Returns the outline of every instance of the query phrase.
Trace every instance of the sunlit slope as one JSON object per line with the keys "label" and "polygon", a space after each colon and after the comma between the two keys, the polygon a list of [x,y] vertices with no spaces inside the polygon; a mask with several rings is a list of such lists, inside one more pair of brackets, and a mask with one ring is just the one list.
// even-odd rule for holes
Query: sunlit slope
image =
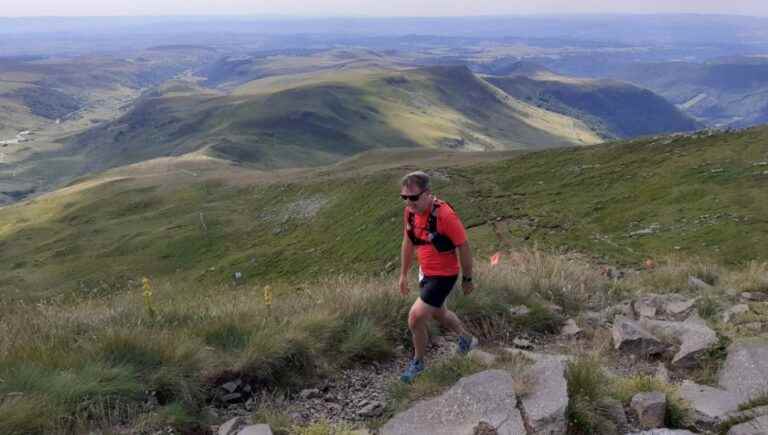
{"label": "sunlit slope", "polygon": [[354,162],[319,168],[263,172],[202,156],[158,160],[116,169],[39,198],[0,209],[0,296],[34,298],[62,293],[100,293],[121,291],[144,275],[181,281],[192,279],[208,283],[232,282],[234,272],[241,272],[250,286],[279,281],[301,281],[320,276],[357,272],[375,274],[396,269],[403,213],[396,183],[405,171],[424,167],[434,174],[435,190],[455,205],[469,230],[479,261],[496,250],[525,243],[574,249],[612,261],[639,264],[644,259],[673,253],[709,257],[729,264],[768,259],[768,204],[763,200],[768,183],[768,127],[740,132],[698,137],[668,137],[586,147],[526,153],[425,153],[421,150],[380,150],[356,157]]}
{"label": "sunlit slope", "polygon": [[95,129],[77,138],[72,146],[91,163],[90,169],[102,169],[164,156],[172,156],[202,150],[213,156],[269,168],[326,164],[369,149],[400,147],[425,147],[473,150],[536,149],[555,146],[593,144],[600,138],[580,121],[531,106],[507,96],[474,75],[464,67],[436,67],[402,71],[369,71],[348,72],[335,77],[325,74],[315,77],[286,78],[282,81],[259,81],[237,88],[231,95],[221,96],[187,94],[168,96],[161,92],[148,95],[128,114],[116,122]]}

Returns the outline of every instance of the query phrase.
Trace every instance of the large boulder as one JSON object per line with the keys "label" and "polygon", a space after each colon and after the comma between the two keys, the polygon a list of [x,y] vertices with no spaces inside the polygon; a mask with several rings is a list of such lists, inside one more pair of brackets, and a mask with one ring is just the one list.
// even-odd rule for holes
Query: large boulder
{"label": "large boulder", "polygon": [[678,351],[674,356],[671,362],[672,368],[691,368],[697,365],[699,356],[718,342],[716,333],[695,313],[683,322],[651,320],[647,319],[641,319],[640,326],[658,336],[664,336],[674,338],[680,340],[680,347]]}
{"label": "large boulder", "polygon": [[501,370],[487,370],[462,379],[447,391],[438,397],[417,403],[409,409],[393,417],[380,430],[380,435],[411,435],[415,434],[428,435],[465,435],[473,433],[474,428],[481,422],[486,422],[495,427],[499,435],[517,435],[526,433],[521,415],[517,408],[517,400],[513,385],[513,380],[510,374]]}
{"label": "large boulder", "polygon": [[732,427],[731,428],[727,435],[763,435],[768,434],[768,416],[763,416]]}
{"label": "large boulder", "polygon": [[733,343],[729,346],[726,360],[720,372],[718,382],[721,387],[737,395],[741,402],[745,402],[768,392],[768,340],[759,339]]}
{"label": "large boulder", "polygon": [[554,435],[565,434],[567,429],[566,409],[568,405],[567,382],[565,375],[567,361],[565,357],[554,355],[535,354],[535,364],[529,369],[528,375],[532,383],[531,391],[521,399],[526,421],[530,430],[529,435],[539,434]]}
{"label": "large boulder", "polygon": [[662,429],[657,429],[640,432],[635,432],[626,435],[697,435],[687,430],[673,430],[664,428]]}
{"label": "large boulder", "polygon": [[218,431],[218,435],[236,435],[242,427],[246,426],[247,424],[246,420],[242,417],[235,417],[228,420],[219,427]]}
{"label": "large boulder", "polygon": [[243,428],[236,435],[273,435],[270,426],[266,424],[258,424],[254,425],[250,425]]}
{"label": "large boulder", "polygon": [[640,426],[644,429],[650,429],[663,427],[666,414],[666,395],[661,392],[645,392],[637,393],[632,399],[630,405],[631,409],[636,413]]}
{"label": "large boulder", "polygon": [[739,404],[739,400],[736,394],[723,390],[703,385],[700,385],[690,381],[684,381],[679,389],[679,393],[682,399],[686,400],[690,405],[694,411],[696,425],[702,427],[712,427],[729,418],[728,414],[737,410]]}
{"label": "large boulder", "polygon": [[741,315],[746,313],[750,311],[749,305],[745,304],[738,304],[731,307],[722,313],[721,318],[724,323],[729,323],[732,319],[736,318]]}
{"label": "large boulder", "polygon": [[642,356],[646,356],[663,353],[668,347],[637,322],[625,317],[617,317],[614,321],[612,332],[614,346],[618,351],[627,352]]}

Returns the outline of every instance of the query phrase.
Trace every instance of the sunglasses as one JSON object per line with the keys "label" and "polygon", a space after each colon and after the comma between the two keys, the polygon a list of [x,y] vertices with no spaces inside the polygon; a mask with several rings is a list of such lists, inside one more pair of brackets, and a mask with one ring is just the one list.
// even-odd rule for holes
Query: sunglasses
{"label": "sunglasses", "polygon": [[401,193],[400,197],[403,199],[401,200],[408,200],[412,202],[413,202],[417,201],[420,197],[426,190],[414,195],[402,195]]}

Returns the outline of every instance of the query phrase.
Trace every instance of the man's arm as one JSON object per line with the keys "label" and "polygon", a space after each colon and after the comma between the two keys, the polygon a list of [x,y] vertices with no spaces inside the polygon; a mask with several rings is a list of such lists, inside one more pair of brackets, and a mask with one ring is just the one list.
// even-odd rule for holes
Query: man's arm
{"label": "man's arm", "polygon": [[401,269],[399,281],[400,292],[404,295],[409,292],[407,281],[407,277],[413,261],[414,245],[408,236],[404,234],[403,241],[401,247]]}
{"label": "man's arm", "polygon": [[457,248],[462,271],[462,275],[465,277],[473,277],[473,260],[470,246],[468,241],[467,241],[461,245]]}
{"label": "man's arm", "polygon": [[466,241],[457,248],[461,266],[463,279],[462,280],[462,288],[465,295],[471,294],[474,290],[474,284],[471,279],[473,271],[473,261],[470,247],[468,241]]}

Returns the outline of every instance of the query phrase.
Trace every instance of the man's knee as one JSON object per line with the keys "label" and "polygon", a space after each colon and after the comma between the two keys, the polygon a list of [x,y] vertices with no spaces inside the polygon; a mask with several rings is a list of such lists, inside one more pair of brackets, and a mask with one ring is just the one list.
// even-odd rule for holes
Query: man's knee
{"label": "man's knee", "polygon": [[409,328],[413,330],[415,328],[421,325],[431,317],[432,315],[427,307],[425,307],[417,302],[412,307],[409,313],[408,322]]}
{"label": "man's knee", "polygon": [[434,310],[432,314],[432,318],[436,320],[441,322],[445,320],[448,314],[448,310],[444,308],[439,308],[441,309]]}

